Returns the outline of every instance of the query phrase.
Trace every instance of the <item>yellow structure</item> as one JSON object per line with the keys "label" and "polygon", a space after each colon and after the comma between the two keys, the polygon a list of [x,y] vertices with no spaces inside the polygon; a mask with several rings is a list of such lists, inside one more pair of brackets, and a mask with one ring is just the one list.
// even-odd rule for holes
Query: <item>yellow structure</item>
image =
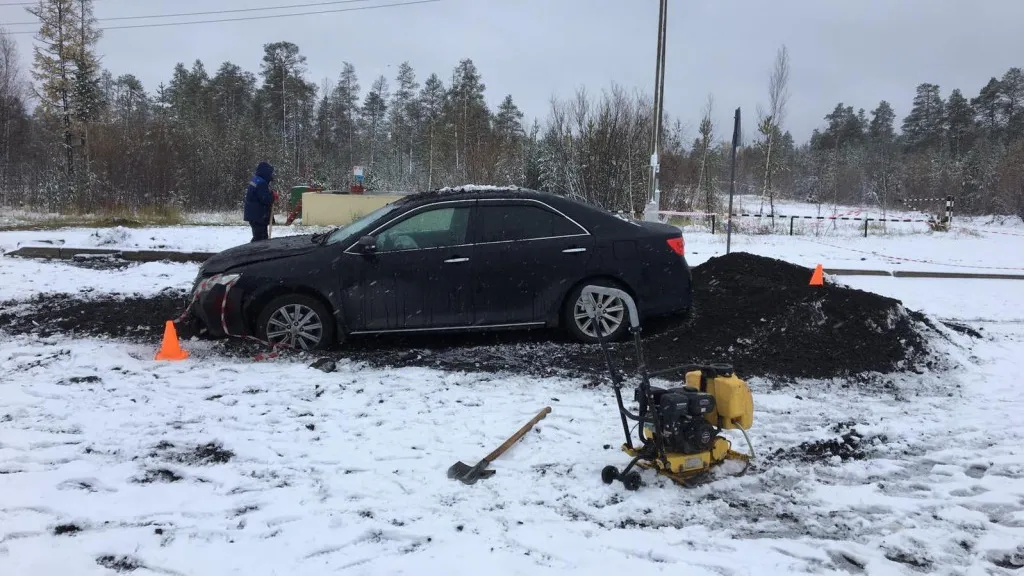
{"label": "yellow structure", "polygon": [[387,204],[395,201],[403,197],[402,195],[385,195],[337,194],[328,194],[308,192],[302,194],[302,200],[301,219],[304,226],[343,226]]}

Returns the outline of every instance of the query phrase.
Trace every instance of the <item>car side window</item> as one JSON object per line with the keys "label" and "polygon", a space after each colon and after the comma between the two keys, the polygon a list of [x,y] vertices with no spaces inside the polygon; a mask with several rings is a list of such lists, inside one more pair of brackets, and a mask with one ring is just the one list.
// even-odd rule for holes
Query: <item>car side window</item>
{"label": "car side window", "polygon": [[526,240],[585,234],[584,230],[564,216],[536,205],[486,205],[482,203],[478,208],[480,227],[479,242],[483,243]]}
{"label": "car side window", "polygon": [[468,227],[470,207],[447,207],[427,210],[416,214],[395,224],[377,234],[377,252],[385,252],[447,247],[465,244]]}

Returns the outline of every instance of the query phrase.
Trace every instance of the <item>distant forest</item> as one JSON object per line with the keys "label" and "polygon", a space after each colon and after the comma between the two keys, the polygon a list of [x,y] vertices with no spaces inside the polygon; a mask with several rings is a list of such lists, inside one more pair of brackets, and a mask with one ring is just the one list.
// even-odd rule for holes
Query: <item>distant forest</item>
{"label": "distant forest", "polygon": [[[182,211],[239,209],[242,192],[257,162],[267,159],[277,167],[279,189],[310,180],[331,188],[348,189],[354,165],[365,166],[367,191],[412,191],[466,183],[519,185],[582,198],[610,209],[641,214],[649,190],[653,98],[616,87],[553,102],[545,120],[526,125],[512,95],[505,95],[495,110],[486,104],[484,76],[468,57],[448,73],[422,76],[405,63],[394,78],[376,77],[364,85],[353,65],[343,62],[336,80],[318,85],[309,78],[299,46],[284,41],[265,45],[261,69],[253,73],[227,61],[211,69],[201,61],[177,65],[166,82],[148,91],[132,73],[116,76],[100,68],[94,46],[99,37],[89,0],[45,0],[36,10],[42,24],[31,69],[24,71],[12,37],[0,32],[0,205],[66,212],[171,208]],[[765,78],[765,107],[742,111],[745,137],[737,157],[736,192],[763,196],[762,211],[770,213],[777,198],[809,200],[826,205],[855,202],[901,209],[906,198],[956,196],[958,213],[1024,215],[1024,72],[1014,67],[966,95],[956,88],[944,96],[938,84],[917,85],[910,114],[898,120],[889,101],[872,104],[870,111],[842,102],[834,106],[807,143],[796,144],[786,128],[790,56],[783,46]],[[665,116],[660,177],[663,210],[724,212],[729,186],[732,128],[711,123],[714,101],[710,95],[694,137],[685,137],[679,120]]]}

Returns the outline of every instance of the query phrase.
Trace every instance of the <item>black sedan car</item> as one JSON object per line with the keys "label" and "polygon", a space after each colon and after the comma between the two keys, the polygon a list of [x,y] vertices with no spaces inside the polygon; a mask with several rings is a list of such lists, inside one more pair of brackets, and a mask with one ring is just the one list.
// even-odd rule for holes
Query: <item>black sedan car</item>
{"label": "black sedan car", "polygon": [[[403,197],[348,225],[320,234],[276,238],[231,248],[212,257],[201,266],[189,306],[178,325],[183,334],[213,337],[243,337],[304,350],[319,350],[338,344],[351,336],[367,334],[538,328],[562,328],[580,342],[597,342],[596,324],[588,317],[580,293],[586,283],[623,289],[635,299],[642,319],[688,312],[692,298],[691,277],[680,229],[664,224],[634,221],[590,205],[553,194],[518,188],[467,187],[431,191]],[[613,298],[600,302],[602,334],[616,340],[629,329],[624,303]]]}

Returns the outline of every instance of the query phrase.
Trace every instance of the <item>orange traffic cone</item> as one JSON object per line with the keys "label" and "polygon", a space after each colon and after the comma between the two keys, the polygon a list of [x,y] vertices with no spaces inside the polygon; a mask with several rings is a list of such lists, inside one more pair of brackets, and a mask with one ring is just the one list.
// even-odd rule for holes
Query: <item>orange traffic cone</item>
{"label": "orange traffic cone", "polygon": [[810,282],[810,286],[823,286],[823,266],[820,264],[818,264],[813,273]]}
{"label": "orange traffic cone", "polygon": [[160,349],[154,358],[159,361],[164,360],[177,361],[187,359],[189,356],[188,352],[184,350],[180,347],[179,341],[173,321],[167,320],[165,327],[165,331],[163,341]]}

